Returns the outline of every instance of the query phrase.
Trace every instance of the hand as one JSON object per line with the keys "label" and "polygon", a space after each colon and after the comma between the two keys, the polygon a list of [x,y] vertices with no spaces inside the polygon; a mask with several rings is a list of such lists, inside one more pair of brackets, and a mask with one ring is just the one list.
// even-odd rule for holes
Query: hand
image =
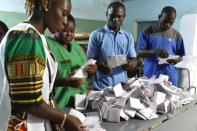
{"label": "hand", "polygon": [[135,68],[137,65],[137,60],[135,59],[128,59],[126,64],[122,65],[122,67],[123,69],[128,70]]}
{"label": "hand", "polygon": [[162,58],[167,58],[169,55],[165,49],[156,49],[156,55]]}
{"label": "hand", "polygon": [[177,64],[179,61],[176,59],[167,59],[167,62],[170,64]]}
{"label": "hand", "polygon": [[98,62],[97,60],[97,64],[96,62],[98,70],[103,73],[106,74],[110,74],[112,71],[112,69],[108,66],[102,62]]}
{"label": "hand", "polygon": [[85,67],[85,71],[89,74],[92,75],[96,72],[97,68],[97,65],[95,64],[89,64]]}
{"label": "hand", "polygon": [[64,127],[66,131],[85,131],[80,120],[76,117],[71,115],[67,115],[66,120],[64,126]]}

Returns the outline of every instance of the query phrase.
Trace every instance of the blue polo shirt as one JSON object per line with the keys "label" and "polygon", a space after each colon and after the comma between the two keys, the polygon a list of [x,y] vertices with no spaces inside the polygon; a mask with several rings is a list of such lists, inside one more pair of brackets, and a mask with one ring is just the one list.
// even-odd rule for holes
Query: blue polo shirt
{"label": "blue polo shirt", "polygon": [[[148,49],[165,49],[168,53],[170,55],[176,55],[183,56],[185,55],[185,51],[184,44],[182,37],[175,29],[171,28],[165,31],[159,31],[159,27],[158,24],[155,24],[155,25],[148,27],[144,32],[140,34],[137,45],[137,48]],[[173,85],[177,86],[178,82],[178,74],[177,70],[173,64],[170,64],[158,65],[158,57],[154,56],[155,57],[146,57],[144,60],[144,76],[149,77],[149,78],[155,75],[156,75],[157,78],[160,74],[168,75],[169,76],[169,80],[171,81]]]}
{"label": "blue polo shirt", "polygon": [[[102,62],[106,62],[106,59],[111,56],[122,55],[128,58],[136,57],[136,54],[134,46],[134,41],[132,36],[130,33],[126,32],[121,28],[119,32],[115,32],[109,29],[108,25],[106,25],[102,28],[92,32],[90,36],[88,44],[87,55],[88,59],[94,59]],[[112,73],[108,75],[104,74],[101,72],[97,71],[93,77],[93,86],[99,90],[101,90],[106,87],[109,86],[113,86],[128,79],[127,74],[127,72],[120,67],[116,67],[112,69]]]}

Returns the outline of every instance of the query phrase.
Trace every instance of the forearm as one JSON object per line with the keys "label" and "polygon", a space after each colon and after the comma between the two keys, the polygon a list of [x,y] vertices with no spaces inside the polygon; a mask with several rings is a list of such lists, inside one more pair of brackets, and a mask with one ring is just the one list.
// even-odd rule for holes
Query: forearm
{"label": "forearm", "polygon": [[55,83],[54,81],[54,86],[58,86],[56,87],[61,86],[69,86],[70,81],[69,78],[56,78]]}
{"label": "forearm", "polygon": [[127,60],[129,68],[135,68],[137,65],[137,59],[135,58],[128,58]]}
{"label": "forearm", "polygon": [[156,56],[157,55],[157,51],[154,49],[149,50],[143,49],[137,49],[137,56],[140,57],[144,58],[145,57]]}
{"label": "forearm", "polygon": [[179,56],[179,58],[177,58],[177,63],[183,60],[183,56]]}
{"label": "forearm", "polygon": [[24,109],[25,108],[21,109],[27,113],[40,118],[53,121],[59,123],[61,123],[64,117],[64,113],[61,112],[56,109],[53,108],[44,102],[43,103],[36,107]]}

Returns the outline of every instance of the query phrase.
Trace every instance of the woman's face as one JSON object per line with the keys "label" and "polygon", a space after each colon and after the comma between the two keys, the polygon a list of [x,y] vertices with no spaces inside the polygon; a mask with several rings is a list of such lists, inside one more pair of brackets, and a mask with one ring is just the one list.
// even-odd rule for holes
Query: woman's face
{"label": "woman's face", "polygon": [[63,30],[64,26],[65,25],[67,21],[65,21],[65,17],[68,18],[66,17],[70,14],[71,8],[71,2],[70,4],[69,0],[57,0],[53,2],[49,8],[49,9],[46,13],[44,17],[44,21],[46,28],[47,26],[49,30],[53,33],[58,32],[62,30]]}
{"label": "woman's face", "polygon": [[75,23],[72,21],[68,20],[66,25],[65,25],[63,30],[60,32],[60,37],[62,38],[60,38],[64,45],[65,44],[70,44],[73,39],[74,39],[75,29]]}

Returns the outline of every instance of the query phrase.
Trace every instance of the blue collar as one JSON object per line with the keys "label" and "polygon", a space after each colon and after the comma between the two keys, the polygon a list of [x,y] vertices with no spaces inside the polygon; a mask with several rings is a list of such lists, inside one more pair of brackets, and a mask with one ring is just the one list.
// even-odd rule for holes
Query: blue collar
{"label": "blue collar", "polygon": [[[104,28],[107,32],[111,32],[116,33],[114,31],[110,29],[108,25],[106,24],[104,27]],[[124,32],[121,26],[120,29],[117,33],[123,34]]]}

